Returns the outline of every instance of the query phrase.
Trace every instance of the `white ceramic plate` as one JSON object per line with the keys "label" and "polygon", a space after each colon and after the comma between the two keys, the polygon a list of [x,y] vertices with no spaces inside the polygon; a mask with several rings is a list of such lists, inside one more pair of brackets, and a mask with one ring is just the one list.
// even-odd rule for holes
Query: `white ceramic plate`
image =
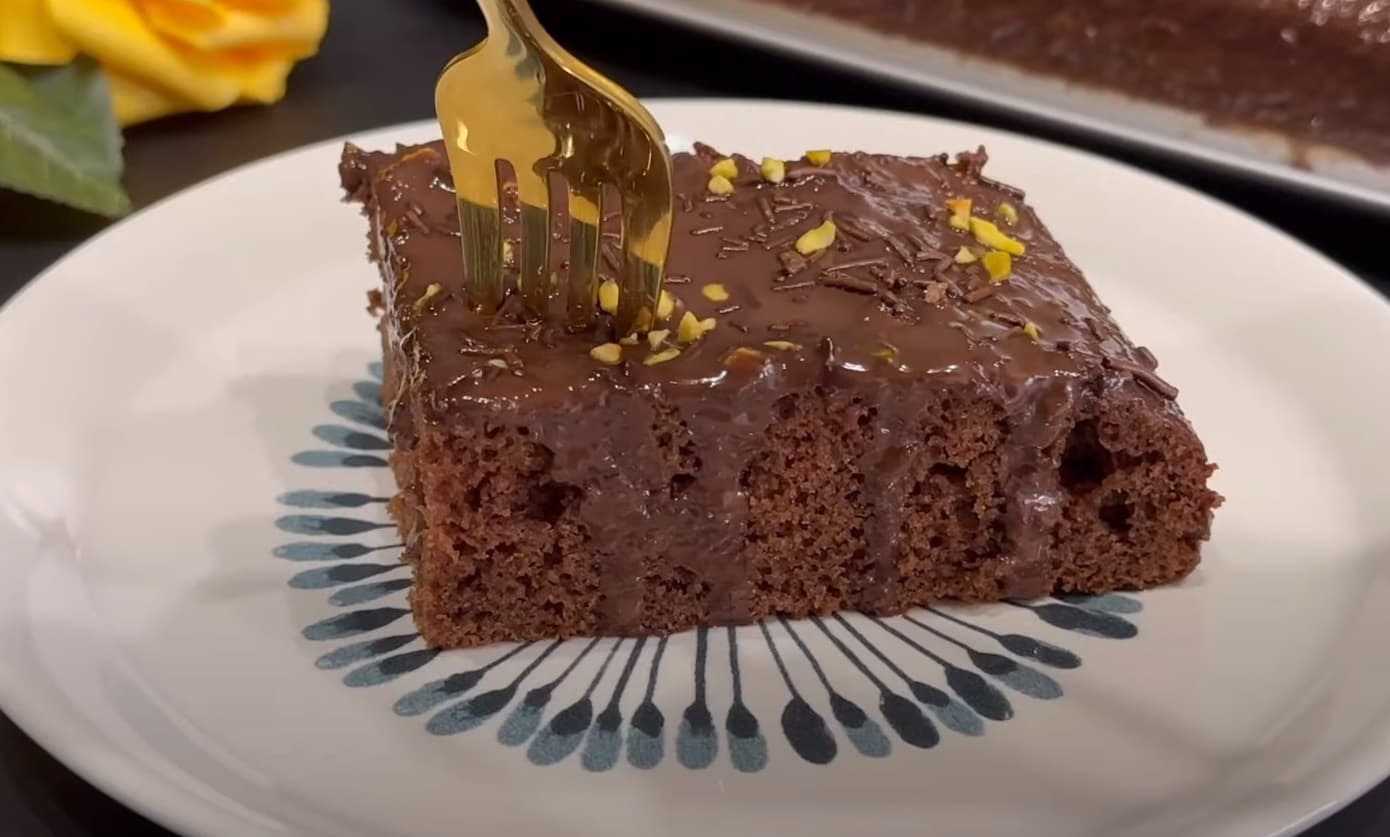
{"label": "white ceramic plate", "polygon": [[1076,84],[912,40],[886,35],[832,18],[755,0],[596,0],[613,6],[630,9],[800,56],[811,61],[836,66],[1023,116],[1028,119],[1070,128],[1222,170],[1362,206],[1383,213],[1390,212],[1390,166],[1370,164],[1344,150],[1291,139],[1274,131],[1237,128],[1209,122],[1196,113],[1148,102],[1101,88]]}
{"label": "white ceramic plate", "polygon": [[[1223,206],[1155,178],[1093,157],[984,129],[900,115],[798,105],[716,102],[657,103],[654,111],[673,136],[790,157],[808,144],[908,153],[990,146],[993,175],[1028,186],[1032,200],[1134,337],[1153,347],[1215,460],[1226,502],[1200,572],[1179,587],[1081,602],[949,609],[878,623],[859,618],[683,635],[664,642],[576,641],[436,654],[421,647],[404,609],[406,580],[380,498],[390,493],[373,375],[377,341],[362,295],[377,279],[364,258],[364,221],[338,199],[335,142],[311,147],[225,174],[115,227],[51,269],[0,314],[0,706],[61,760],[129,804],[174,828],[201,834],[391,835],[460,833],[525,835],[898,834],[1164,835],[1288,834],[1352,798],[1390,769],[1390,671],[1381,663],[1389,630],[1390,452],[1382,433],[1390,402],[1379,368],[1390,334],[1390,307],[1313,252]],[[367,147],[430,137],[433,127],[417,123],[356,138]]]}

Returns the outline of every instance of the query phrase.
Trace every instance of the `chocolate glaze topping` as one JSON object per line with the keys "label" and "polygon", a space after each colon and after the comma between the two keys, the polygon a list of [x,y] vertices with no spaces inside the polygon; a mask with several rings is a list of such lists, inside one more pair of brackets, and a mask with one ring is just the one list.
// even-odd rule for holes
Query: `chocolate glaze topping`
{"label": "chocolate glaze topping", "polygon": [[[1095,388],[1126,389],[1175,421],[1185,423],[1149,352],[1132,344],[1017,191],[983,176],[985,152],[915,159],[839,152],[824,166],[789,163],[783,183],[767,183],[749,159],[738,157],[735,190],[725,198],[707,193],[708,168],[722,156],[707,146],[675,157],[676,214],[666,287],[677,299],[676,311],[656,327],[674,329],[686,310],[717,325],[671,360],[651,366],[641,362],[656,352],[643,340],[623,348],[623,362],[609,367],[590,357],[590,348],[618,337],[607,330],[578,334],[504,315],[485,317],[466,305],[454,196],[442,148],[437,144],[382,155],[348,147],[341,164],[344,187],[357,200],[375,198],[373,254],[385,263],[386,346],[407,372],[389,401],[423,404],[427,421],[483,420],[527,427],[531,437],[554,453],[553,478],[587,488],[583,511],[589,539],[606,561],[603,628],[621,632],[636,625],[640,543],[644,554],[680,553],[711,583],[711,618],[736,623],[748,613],[747,568],[727,557],[743,550],[748,507],[740,472],[761,444],[786,394],[852,388],[877,410],[882,431],[861,459],[871,516],[865,530],[876,595],[891,602],[905,463],[924,441],[908,433],[919,392],[953,386],[984,394],[1004,409],[1009,441],[1004,478],[1010,595],[1041,595],[1048,537],[1060,507],[1055,463],[1041,461],[1069,428],[1079,399]],[[699,476],[681,502],[665,500],[666,486],[650,486],[641,456],[619,457],[605,440],[642,435],[652,426],[654,405],[673,411],[699,442]],[[962,198],[1026,247],[1003,282],[991,282],[982,264],[954,261],[961,247],[986,250],[971,233],[951,228],[946,201]],[[808,256],[793,249],[797,237],[828,219],[838,227],[833,246]],[[552,261],[564,284],[567,223],[555,223]],[[393,421],[393,440],[409,447],[409,423]],[[702,291],[710,283],[722,284],[729,298],[713,302]]]}
{"label": "chocolate glaze topping", "polygon": [[1390,163],[1390,4],[1378,0],[1142,0],[762,0],[834,17],[891,34],[940,45],[976,56],[1194,111],[1211,121],[1276,131],[1299,143],[1338,146],[1378,163]]}

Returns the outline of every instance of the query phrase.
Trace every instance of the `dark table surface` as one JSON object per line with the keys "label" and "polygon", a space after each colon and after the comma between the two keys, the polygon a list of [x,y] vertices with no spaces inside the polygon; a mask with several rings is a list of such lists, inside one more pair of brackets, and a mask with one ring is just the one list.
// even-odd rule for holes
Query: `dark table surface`
{"label": "dark table surface", "polygon": [[[1068,142],[1142,166],[1199,188],[1281,227],[1390,293],[1390,259],[1385,254],[1386,219],[1090,140],[960,104],[907,91],[572,0],[533,0],[540,17],[564,44],[640,96],[732,96],[821,100],[925,113],[994,125]],[[482,37],[481,22],[469,0],[339,0],[321,55],[296,70],[287,99],[278,106],[176,117],[133,129],[127,134],[128,189],[139,207],[229,168],[282,150],[347,133],[431,116],[434,76],[451,55]],[[18,835],[167,834],[119,805],[62,767],[0,714],[0,833]],[[0,302],[45,268],[103,227],[102,221],[0,190]],[[1390,834],[1390,782],[1385,783],[1310,832],[1313,837],[1382,837]]]}

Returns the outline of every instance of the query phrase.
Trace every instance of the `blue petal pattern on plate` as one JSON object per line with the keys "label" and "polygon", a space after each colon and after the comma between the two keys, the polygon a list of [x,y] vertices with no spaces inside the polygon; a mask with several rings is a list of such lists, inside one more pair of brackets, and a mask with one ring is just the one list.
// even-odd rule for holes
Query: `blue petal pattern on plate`
{"label": "blue petal pattern on plate", "polygon": [[[553,640],[448,652],[427,648],[409,621],[410,570],[385,509],[392,491],[378,363],[372,363],[369,378],[349,383],[351,395],[326,402],[328,421],[305,430],[315,446],[289,455],[311,483],[276,498],[285,511],[272,524],[290,538],[273,549],[273,557],[299,565],[286,581],[293,595],[321,595],[324,612],[301,630],[304,640],[330,646],[314,658],[319,670],[343,670],[342,683],[358,689],[401,688],[393,709],[399,718],[424,718],[424,729],[442,741],[495,723],[495,742],[522,750],[534,766],[570,763],[595,773],[675,765],[687,770],[706,770],[726,762],[736,773],[758,773],[786,758],[826,766],[844,755],[875,758],[937,747],[943,735],[978,736],[1024,712],[1028,702],[1063,698],[1061,674],[1082,665],[1081,655],[1056,639],[1069,634],[1079,643],[1135,638],[1142,601],[1132,596],[1067,597],[974,609],[930,607],[892,618],[840,614],[800,621],[777,618],[754,626],[701,629],[674,637]],[[1042,635],[996,630],[981,617],[1004,610],[1033,616]],[[679,649],[680,666],[666,664],[672,649]]]}

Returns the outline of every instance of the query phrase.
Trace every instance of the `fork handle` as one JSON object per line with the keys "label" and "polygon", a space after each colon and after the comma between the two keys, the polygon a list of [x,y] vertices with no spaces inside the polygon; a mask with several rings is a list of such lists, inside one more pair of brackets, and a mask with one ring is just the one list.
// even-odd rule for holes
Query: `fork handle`
{"label": "fork handle", "polygon": [[489,35],[505,31],[514,33],[539,32],[544,31],[526,0],[476,0],[483,14]]}

